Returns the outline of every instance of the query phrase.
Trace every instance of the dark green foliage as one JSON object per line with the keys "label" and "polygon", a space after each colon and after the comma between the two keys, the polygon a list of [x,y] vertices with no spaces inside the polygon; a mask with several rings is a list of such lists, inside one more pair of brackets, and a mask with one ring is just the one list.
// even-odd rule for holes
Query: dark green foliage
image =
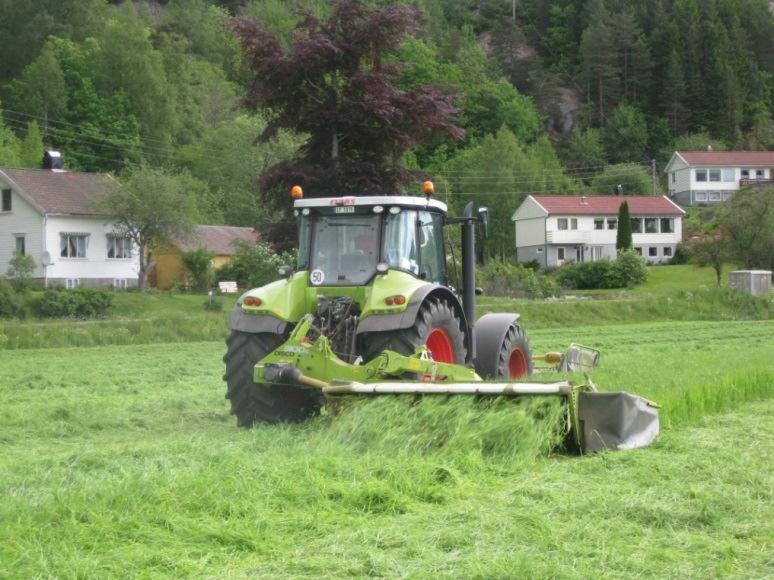
{"label": "dark green foliage", "polygon": [[262,286],[279,278],[278,268],[283,265],[295,265],[295,259],[290,255],[278,255],[265,243],[260,242],[254,245],[238,240],[238,252],[229,262],[217,270],[215,276],[217,281],[236,281],[240,289],[244,289]]}
{"label": "dark green foliage", "polygon": [[24,314],[24,308],[21,300],[14,288],[9,282],[4,279],[0,278],[0,318],[7,318],[22,317]]}
{"label": "dark green foliage", "polygon": [[623,185],[623,194],[630,195],[643,195],[651,193],[652,189],[652,181],[647,170],[643,166],[631,164],[619,164],[605,167],[603,171],[594,175],[591,181],[591,185],[592,191],[596,194],[612,195],[617,192],[617,185]]}
{"label": "dark green foliage", "polygon": [[188,286],[195,291],[205,291],[210,288],[213,280],[214,273],[212,263],[214,254],[205,248],[201,248],[196,250],[181,253],[181,260],[186,271],[188,282]]}
{"label": "dark green foliage", "polygon": [[758,188],[753,187],[737,192],[721,209],[720,224],[729,235],[729,248],[732,257],[748,269],[763,269],[774,270],[774,187]]}
{"label": "dark green foliage", "polygon": [[23,292],[29,290],[32,284],[32,279],[35,268],[35,261],[31,256],[23,254],[17,251],[13,255],[9,263],[9,267],[6,274],[17,292]]}
{"label": "dark green foliage", "polygon": [[631,224],[628,206],[628,202],[624,201],[619,207],[618,220],[618,229],[616,235],[616,249],[619,251],[631,250],[632,246],[632,235]]}
{"label": "dark green foliage", "polygon": [[66,290],[60,287],[45,290],[41,296],[34,299],[31,303],[33,313],[40,318],[93,318],[105,316],[109,312],[112,305],[113,297],[112,293],[106,290],[83,287],[78,287],[72,290]]}
{"label": "dark green foliage", "polygon": [[629,250],[620,253],[615,261],[603,260],[579,263],[572,262],[561,267],[556,273],[557,282],[566,287],[577,289],[603,289],[632,287],[647,281],[647,269],[641,257],[633,251]]}
{"label": "dark green foliage", "polygon": [[477,273],[477,284],[483,288],[485,296],[504,296],[516,298],[520,297],[543,298],[557,294],[558,290],[556,285],[550,277],[537,273],[537,268],[512,262],[497,260],[490,260],[486,265],[478,268]]}

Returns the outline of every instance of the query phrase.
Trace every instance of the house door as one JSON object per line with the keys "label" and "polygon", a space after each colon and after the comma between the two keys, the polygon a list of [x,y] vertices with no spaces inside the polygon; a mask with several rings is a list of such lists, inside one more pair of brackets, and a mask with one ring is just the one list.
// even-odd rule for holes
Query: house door
{"label": "house door", "polygon": [[582,262],[583,260],[583,247],[581,246],[576,246],[576,262]]}

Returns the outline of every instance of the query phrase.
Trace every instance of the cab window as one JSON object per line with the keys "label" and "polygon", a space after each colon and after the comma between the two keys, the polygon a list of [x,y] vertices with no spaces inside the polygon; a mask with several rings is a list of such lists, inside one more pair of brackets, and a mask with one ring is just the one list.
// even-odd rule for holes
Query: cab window
{"label": "cab window", "polygon": [[419,215],[420,277],[431,282],[441,283],[445,282],[445,260],[443,238],[443,229],[442,216],[436,213],[421,211]]}

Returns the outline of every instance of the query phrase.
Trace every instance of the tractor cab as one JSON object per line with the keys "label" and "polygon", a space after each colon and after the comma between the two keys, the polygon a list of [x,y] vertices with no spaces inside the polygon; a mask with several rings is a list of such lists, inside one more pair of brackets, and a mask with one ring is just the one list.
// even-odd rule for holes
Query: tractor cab
{"label": "tractor cab", "polygon": [[447,209],[446,204],[433,199],[407,196],[385,196],[381,197],[356,197],[297,199],[294,203],[294,213],[298,220],[299,242],[298,271],[309,271],[309,283],[314,286],[361,286],[369,284],[378,275],[397,270],[428,282],[447,285],[443,231]]}

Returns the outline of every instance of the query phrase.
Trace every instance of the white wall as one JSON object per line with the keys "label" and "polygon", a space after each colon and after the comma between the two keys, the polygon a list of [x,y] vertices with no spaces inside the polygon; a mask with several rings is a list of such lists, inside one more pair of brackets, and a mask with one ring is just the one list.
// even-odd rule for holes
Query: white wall
{"label": "white wall", "polygon": [[[46,247],[50,253],[53,263],[47,270],[48,278],[77,279],[101,278],[106,279],[137,279],[139,270],[139,260],[135,250],[131,259],[108,259],[107,253],[108,234],[112,233],[112,227],[102,218],[71,216],[47,216],[46,227]],[[86,232],[90,234],[87,239],[86,258],[64,258],[60,256],[60,233]]]}
{"label": "white wall", "polygon": [[545,217],[536,217],[538,218],[521,219],[514,221],[515,227],[515,233],[516,247],[521,247],[542,245],[546,243],[545,234]]}
{"label": "white wall", "polygon": [[[24,198],[12,189],[11,212],[0,212],[0,277],[5,276],[11,259],[15,250],[15,234],[25,234],[25,253],[34,259],[37,267],[34,276],[38,277],[43,275],[40,267],[42,250],[42,227],[43,219],[40,213]],[[0,176],[0,190],[12,187]]]}
{"label": "white wall", "polygon": [[[597,245],[616,244],[617,229],[607,230],[607,220],[618,216],[606,215],[590,216],[586,215],[572,216],[567,216],[549,216],[548,221],[548,242],[556,244],[574,244]],[[670,233],[643,234],[633,233],[633,243],[678,243],[682,238],[681,216],[648,216],[657,218],[665,217],[674,218],[674,232]],[[569,228],[573,218],[578,219],[578,229],[558,230],[558,218],[567,218]],[[594,230],[594,221],[597,217],[605,220],[605,230]],[[640,217],[644,219],[644,217],[633,213],[632,218]]]}
{"label": "white wall", "polygon": [[[668,188],[670,193],[674,193],[678,192],[687,191],[690,189],[691,179],[691,168],[682,167],[667,175],[668,183]],[[674,176],[674,183],[673,180],[673,174]]]}
{"label": "white wall", "polygon": [[[728,190],[733,191],[739,189],[739,182],[741,171],[739,168],[734,168],[734,181],[722,181],[722,172],[723,168],[711,167],[692,167],[690,170],[690,185],[689,189],[698,190],[710,190],[714,191],[723,190]],[[720,169],[721,173],[721,181],[709,181],[709,173],[710,169]],[[705,169],[707,172],[707,177],[708,181],[702,182],[696,181],[696,169]],[[756,175],[753,169],[752,176]]]}

